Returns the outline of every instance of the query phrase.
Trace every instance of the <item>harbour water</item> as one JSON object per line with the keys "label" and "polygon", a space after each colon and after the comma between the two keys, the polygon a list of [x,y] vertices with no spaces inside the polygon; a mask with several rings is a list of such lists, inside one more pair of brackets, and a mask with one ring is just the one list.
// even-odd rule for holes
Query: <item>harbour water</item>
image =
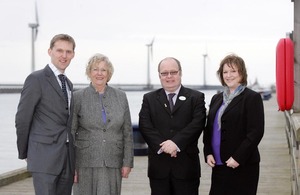
{"label": "harbour water", "polygon": [[[1,112],[0,113],[0,133],[1,131],[0,140],[0,174],[8,172],[17,169],[22,168],[26,166],[26,162],[23,160],[19,160],[18,157],[16,143],[15,119],[15,115],[17,110],[17,106],[19,101],[20,95],[19,93],[13,93],[11,94],[0,94],[0,103],[1,101],[0,108]],[[138,113],[140,109],[142,101],[143,95],[148,91],[129,91],[126,92],[129,103],[132,118],[132,122],[136,124],[138,121]],[[207,108],[213,94],[217,92],[214,90],[204,90],[205,96],[206,106]]]}

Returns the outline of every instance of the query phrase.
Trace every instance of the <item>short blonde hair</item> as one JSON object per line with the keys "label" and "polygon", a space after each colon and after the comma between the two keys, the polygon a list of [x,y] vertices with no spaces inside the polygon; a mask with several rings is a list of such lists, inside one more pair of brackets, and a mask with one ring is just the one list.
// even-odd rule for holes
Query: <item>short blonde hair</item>
{"label": "short blonde hair", "polygon": [[90,79],[90,75],[91,71],[93,65],[97,64],[103,61],[105,62],[108,68],[108,77],[107,82],[109,82],[113,74],[114,70],[114,68],[108,57],[102,54],[98,53],[95,54],[91,57],[90,58],[86,67],[86,74],[88,78],[89,79]]}

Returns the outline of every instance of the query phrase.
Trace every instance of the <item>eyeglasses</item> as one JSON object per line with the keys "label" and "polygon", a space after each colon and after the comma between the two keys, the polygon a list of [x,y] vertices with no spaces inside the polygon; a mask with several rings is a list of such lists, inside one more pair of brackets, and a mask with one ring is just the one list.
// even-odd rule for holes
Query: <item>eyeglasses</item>
{"label": "eyeglasses", "polygon": [[164,77],[168,76],[170,74],[172,76],[173,76],[177,75],[179,71],[172,71],[168,72],[161,72],[160,75]]}

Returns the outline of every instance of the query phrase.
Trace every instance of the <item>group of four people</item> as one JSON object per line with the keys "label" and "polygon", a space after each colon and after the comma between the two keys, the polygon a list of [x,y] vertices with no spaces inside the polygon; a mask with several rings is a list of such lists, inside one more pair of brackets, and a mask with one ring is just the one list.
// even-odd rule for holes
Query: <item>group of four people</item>
{"label": "group of four people", "polygon": [[[48,52],[51,60],[44,69],[33,72],[26,79],[21,94],[16,116],[17,145],[20,159],[25,159],[33,178],[33,183],[36,195],[68,195],[72,194],[77,195],[120,195],[122,179],[128,177],[133,167],[133,135],[129,105],[125,92],[108,85],[114,71],[113,66],[108,57],[102,54],[95,54],[90,58],[86,67],[86,74],[90,81],[90,86],[73,92],[73,86],[71,82],[65,75],[65,71],[75,54],[75,40],[67,34],[58,34],[52,38]],[[198,195],[201,175],[198,140],[203,130],[203,137],[205,162],[212,168],[210,195],[256,195],[259,176],[259,164],[260,160],[258,145],[263,136],[264,130],[264,110],[261,96],[247,87],[247,72],[243,59],[236,55],[232,54],[225,57],[221,62],[217,74],[225,91],[213,95],[207,115],[206,110],[204,93],[184,87],[181,82],[182,74],[182,68],[179,60],[173,57],[168,57],[160,61],[158,68],[158,73],[162,87],[144,95],[139,115],[139,129],[148,146],[148,174],[152,195]]]}

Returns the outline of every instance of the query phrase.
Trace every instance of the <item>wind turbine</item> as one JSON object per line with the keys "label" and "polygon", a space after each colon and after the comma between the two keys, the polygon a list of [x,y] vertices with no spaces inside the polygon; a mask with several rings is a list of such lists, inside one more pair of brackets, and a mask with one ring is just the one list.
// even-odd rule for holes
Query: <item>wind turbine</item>
{"label": "wind turbine", "polygon": [[37,3],[35,0],[35,19],[36,19],[35,23],[30,23],[28,24],[32,31],[32,33],[31,38],[32,36],[31,47],[32,53],[31,58],[32,64],[31,69],[32,73],[35,69],[35,42],[37,38],[39,24],[38,17],[37,7]]}
{"label": "wind turbine", "polygon": [[152,40],[149,44],[146,44],[148,51],[147,72],[147,89],[151,89],[152,88],[151,84],[150,75],[150,65],[153,61],[153,45],[155,38],[154,36]]}
{"label": "wind turbine", "polygon": [[203,53],[203,87],[206,88],[207,87],[206,80],[206,65],[207,51],[204,55]]}

